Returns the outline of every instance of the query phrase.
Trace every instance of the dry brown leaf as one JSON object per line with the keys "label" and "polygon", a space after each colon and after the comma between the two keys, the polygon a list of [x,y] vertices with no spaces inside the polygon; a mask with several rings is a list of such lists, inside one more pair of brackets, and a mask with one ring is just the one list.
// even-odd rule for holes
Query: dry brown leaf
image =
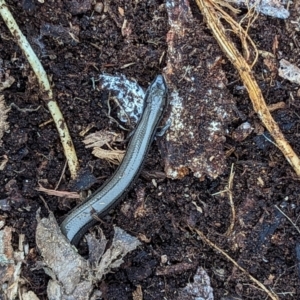
{"label": "dry brown leaf", "polygon": [[80,300],[88,300],[93,287],[92,281],[93,279],[92,271],[87,261],[77,253],[66,238],[62,234],[58,225],[52,213],[49,213],[49,218],[45,218],[41,219],[39,215],[40,211],[38,211],[37,216],[36,243],[43,258],[45,266],[44,269],[51,278],[48,283],[47,292],[49,299],[66,299],[67,297]]}
{"label": "dry brown leaf", "polygon": [[116,149],[107,150],[97,147],[95,147],[92,153],[92,154],[101,159],[104,159],[112,163],[113,164],[119,165],[123,159],[125,152],[124,150],[120,150]]}
{"label": "dry brown leaf", "polygon": [[86,148],[97,147],[101,147],[108,144],[112,144],[115,142],[120,142],[124,140],[123,135],[123,134],[110,131],[106,130],[101,130],[88,135],[83,141],[83,142],[86,146]]}
{"label": "dry brown leaf", "polygon": [[133,300],[143,300],[143,293],[141,285],[138,285],[135,291],[134,290],[132,294]]}
{"label": "dry brown leaf", "polygon": [[[48,299],[73,299],[84,300],[93,299],[91,294],[95,292],[99,295],[100,291],[95,290],[94,285],[97,286],[105,274],[109,273],[114,268],[118,268],[124,261],[124,257],[130,252],[134,250],[141,244],[137,238],[131,236],[121,229],[117,227],[114,228],[114,237],[111,246],[103,253],[105,245],[100,245],[103,241],[106,245],[106,240],[102,237],[101,241],[94,239],[91,251],[96,250],[98,256],[93,259],[97,263],[92,266],[89,261],[80,256],[74,247],[73,247],[62,233],[53,214],[50,212],[48,218],[41,219],[39,215],[41,211],[37,211],[37,217],[38,223],[36,231],[36,243],[44,260],[45,265],[44,270],[51,278],[49,281],[47,289]],[[98,246],[94,243],[100,243]]]}
{"label": "dry brown leaf", "polygon": [[100,280],[104,275],[109,273],[114,268],[118,268],[124,261],[124,257],[130,252],[134,250],[141,245],[140,241],[136,238],[130,235],[120,228],[118,227],[114,227],[114,237],[111,245],[102,256],[100,261],[96,268],[96,277]]}

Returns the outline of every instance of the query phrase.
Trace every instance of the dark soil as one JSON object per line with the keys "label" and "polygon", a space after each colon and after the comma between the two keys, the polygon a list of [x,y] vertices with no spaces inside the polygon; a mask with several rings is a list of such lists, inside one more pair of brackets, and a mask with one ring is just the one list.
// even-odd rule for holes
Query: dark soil
{"label": "dark soil", "polygon": [[[172,180],[159,176],[164,169],[157,145],[155,141],[145,162],[144,172],[121,204],[105,217],[102,227],[107,237],[112,237],[112,229],[115,224],[134,236],[145,236],[143,246],[126,257],[125,263],[115,273],[107,275],[100,287],[105,299],[132,299],[132,293],[139,284],[142,288],[144,299],[174,299],[179,289],[191,281],[198,267],[202,266],[210,277],[215,299],[265,299],[266,295],[219,253],[215,251],[189,230],[188,225],[198,228],[212,241],[225,251],[253,276],[275,292],[282,299],[300,299],[300,245],[299,232],[275,206],[279,207],[297,226],[300,210],[300,190],[299,179],[279,150],[262,135],[258,135],[260,122],[254,113],[246,91],[239,89],[241,85],[237,72],[228,61],[224,66],[228,81],[228,87],[236,99],[238,111],[257,129],[243,142],[235,142],[230,133],[243,121],[234,119],[229,127],[225,150],[230,150],[227,159],[227,169],[222,176],[214,180],[206,178],[202,181],[190,175],[181,180]],[[154,77],[162,72],[165,63],[163,54],[167,49],[166,38],[168,23],[164,1],[112,1],[107,12],[96,13],[93,5],[84,5],[87,1],[78,1],[79,5],[75,6],[76,1],[46,0],[44,4],[31,0],[8,0],[8,4],[18,24],[35,50],[52,82],[55,95],[69,128],[82,169],[89,168],[98,180],[90,189],[95,190],[112,174],[114,167],[107,162],[93,158],[90,150],[85,148],[79,132],[93,122],[95,126],[92,131],[103,129],[121,130],[106,117],[108,93],[97,88],[93,89],[93,79],[103,72],[111,74],[120,73],[137,80],[145,89]],[[0,199],[8,199],[10,207],[0,213],[14,229],[14,247],[18,249],[18,234],[24,233],[30,250],[23,266],[22,276],[40,299],[46,299],[46,288],[49,277],[41,270],[34,268],[37,261],[42,260],[35,245],[36,211],[41,207],[43,214],[47,213],[42,197],[59,220],[77,203],[46,195],[36,191],[39,182],[49,189],[55,188],[63,171],[66,160],[54,123],[43,124],[52,118],[46,106],[39,97],[38,85],[26,60],[4,24],[0,19],[0,48],[1,68],[9,71],[16,81],[4,94],[7,105],[13,103],[22,109],[32,109],[41,106],[37,111],[20,111],[13,106],[9,115],[10,131],[4,135],[0,156],[7,155],[9,160],[4,170],[0,172]],[[295,152],[300,154],[299,131],[300,117],[300,98],[299,87],[270,74],[261,57],[253,70],[268,104],[284,101],[287,107],[272,113]],[[279,42],[275,55],[277,59],[284,58],[297,65],[300,57],[299,32],[282,20],[260,16],[249,31],[258,48],[272,53],[275,35]],[[237,215],[234,231],[230,237],[224,235],[230,224],[231,211],[227,193],[212,195],[226,188],[232,163],[235,171],[232,193]],[[143,217],[133,218],[138,192],[145,188],[147,212]],[[122,33],[122,11],[118,7],[123,8],[126,19],[133,25],[130,40]],[[66,169],[58,190],[69,190],[70,175]],[[203,19],[192,2],[193,14],[199,19]],[[291,18],[297,14],[296,8],[290,4]],[[167,265],[160,262],[163,255],[167,256]],[[84,253],[85,245],[81,244],[78,249]],[[177,266],[179,268],[169,269],[165,266]],[[236,18],[243,18],[244,11]],[[197,211],[196,205],[201,208],[202,212]],[[157,183],[157,188],[153,184],[153,178]]]}

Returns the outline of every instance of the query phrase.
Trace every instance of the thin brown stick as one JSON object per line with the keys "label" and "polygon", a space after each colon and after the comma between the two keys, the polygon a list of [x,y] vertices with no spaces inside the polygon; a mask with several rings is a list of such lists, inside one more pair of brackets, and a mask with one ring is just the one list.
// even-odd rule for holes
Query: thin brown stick
{"label": "thin brown stick", "polygon": [[300,230],[298,226],[283,212],[276,204],[275,207],[275,208],[281,212],[287,219],[295,228],[298,232],[300,235]]}
{"label": "thin brown stick", "polygon": [[66,167],[67,165],[67,161],[66,161],[63,167],[63,169],[60,177],[58,182],[55,187],[54,190],[57,190],[60,184],[64,174],[65,174]]}
{"label": "thin brown stick", "polygon": [[231,262],[241,271],[252,281],[258,286],[273,300],[279,300],[279,297],[274,293],[268,290],[261,282],[256,279],[251,275],[233,259],[224,251],[206,237],[205,236],[203,232],[195,228],[190,228],[191,230],[196,232],[202,240],[204,242],[207,244],[215,250],[220,253],[227,259]]}
{"label": "thin brown stick", "polygon": [[279,109],[283,109],[287,107],[286,106],[285,102],[281,101],[273,104],[271,104],[267,106],[270,112],[271,112],[275,111]]}
{"label": "thin brown stick", "polygon": [[253,105],[254,110],[275,141],[277,145],[287,160],[294,169],[297,175],[300,176],[300,160],[285,138],[277,124],[272,117],[267,107],[260,89],[252,73],[251,68],[240,53],[238,51],[230,39],[226,34],[225,29],[219,19],[214,7],[216,5],[213,1],[205,0],[196,0],[196,2],[203,15],[206,19],[208,25],[221,48],[238,71],[243,82],[248,92]]}
{"label": "thin brown stick", "polygon": [[211,195],[214,195],[212,196],[224,193],[228,194],[229,202],[231,209],[230,225],[229,226],[225,234],[226,236],[230,236],[233,231],[234,226],[236,217],[235,207],[234,205],[232,192],[234,175],[235,175],[234,170],[233,172],[234,164],[232,164],[231,167],[231,171],[229,176],[228,183],[224,190],[220,191]]}

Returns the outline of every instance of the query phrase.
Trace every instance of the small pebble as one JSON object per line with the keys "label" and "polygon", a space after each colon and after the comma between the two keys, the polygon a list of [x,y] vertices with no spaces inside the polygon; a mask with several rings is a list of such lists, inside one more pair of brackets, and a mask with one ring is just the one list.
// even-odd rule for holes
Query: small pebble
{"label": "small pebble", "polygon": [[240,142],[244,140],[250,135],[253,130],[252,126],[248,122],[244,122],[234,130],[232,134],[232,138],[237,141]]}
{"label": "small pebble", "polygon": [[101,12],[102,14],[103,8],[103,3],[99,2],[95,4],[94,9],[96,12],[100,14]]}

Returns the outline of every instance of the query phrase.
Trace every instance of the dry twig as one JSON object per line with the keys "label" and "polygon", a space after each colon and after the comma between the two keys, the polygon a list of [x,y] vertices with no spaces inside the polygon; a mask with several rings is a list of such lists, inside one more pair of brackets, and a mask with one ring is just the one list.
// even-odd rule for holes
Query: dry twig
{"label": "dry twig", "polygon": [[72,179],[75,179],[79,165],[76,154],[70,134],[65,121],[56,101],[53,96],[52,90],[46,73],[38,58],[25,37],[19,28],[8,8],[8,7],[4,0],[0,0],[0,14],[11,33],[22,50],[24,54],[28,60],[36,76],[41,90],[41,97],[46,103],[54,121],[60,137],[68,163]]}
{"label": "dry twig", "polygon": [[230,205],[231,209],[231,216],[230,225],[225,234],[227,236],[231,235],[231,234],[233,231],[234,226],[236,217],[235,207],[234,205],[232,191],[233,185],[233,181],[235,173],[233,170],[234,164],[232,164],[231,169],[231,171],[229,176],[228,183],[224,190],[218,192],[213,194],[213,196],[216,195],[224,193],[227,193],[228,195]]}
{"label": "dry twig", "polygon": [[300,230],[298,226],[290,219],[292,218],[290,218],[276,205],[275,204],[275,208],[281,212],[287,219],[295,228],[298,232],[300,235]]}
{"label": "dry twig", "polygon": [[44,188],[41,184],[38,185],[40,186],[36,188],[37,191],[44,192],[49,195],[51,195],[59,197],[75,199],[79,199],[80,197],[80,195],[79,194],[75,192],[61,191],[48,189]]}
{"label": "dry twig", "polygon": [[196,232],[202,240],[204,242],[215,250],[220,253],[227,259],[231,262],[241,271],[253,282],[258,286],[273,300],[279,300],[279,298],[276,294],[271,291],[268,290],[261,282],[256,279],[251,275],[232,258],[224,251],[206,237],[205,236],[203,232],[195,228],[190,228],[191,230]]}
{"label": "dry twig", "polygon": [[[251,71],[251,67],[240,53],[227,35],[224,27],[221,22],[216,10],[218,6],[218,13],[223,15],[223,10],[212,0],[196,0],[198,6],[206,20],[207,23],[219,45],[229,59],[238,71],[245,87],[247,90],[255,111],[268,131],[274,139],[277,145],[287,160],[294,169],[297,175],[300,176],[300,160],[285,138],[277,124],[272,117],[267,107],[260,89]],[[236,22],[224,12],[223,18],[231,25]]]}

